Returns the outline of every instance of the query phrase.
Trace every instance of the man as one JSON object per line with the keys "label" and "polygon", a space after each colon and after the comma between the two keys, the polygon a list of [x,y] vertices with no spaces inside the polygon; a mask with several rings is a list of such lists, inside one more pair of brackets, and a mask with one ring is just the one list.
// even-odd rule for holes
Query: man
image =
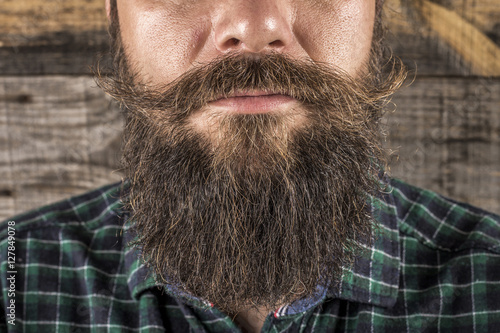
{"label": "man", "polygon": [[[114,68],[110,76],[98,75],[99,86],[122,103],[126,118],[123,164],[127,180],[11,219],[15,224],[15,244],[8,238],[11,224],[5,223],[1,246],[4,329],[14,331],[87,331],[260,332],[363,332],[412,331],[495,332],[500,326],[500,217],[388,178],[384,173],[379,124],[383,101],[400,86],[406,74],[396,62],[383,69],[381,1],[369,0],[308,1],[302,0],[137,0],[110,0],[106,2],[113,47]],[[15,247],[15,266],[9,266],[9,246]]]}

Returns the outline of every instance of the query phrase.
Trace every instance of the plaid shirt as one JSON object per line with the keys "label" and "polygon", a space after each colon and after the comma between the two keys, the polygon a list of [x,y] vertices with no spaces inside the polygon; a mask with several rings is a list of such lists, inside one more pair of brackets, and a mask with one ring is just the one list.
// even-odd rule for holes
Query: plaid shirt
{"label": "plaid shirt", "polygon": [[[267,332],[500,332],[500,217],[392,179],[386,195],[372,200],[373,211],[379,224],[375,245],[354,263],[353,268],[344,270],[340,286],[335,289],[319,288],[316,294],[278,309],[267,316],[262,330]],[[119,199],[121,184],[114,184],[19,216],[0,225],[0,277],[1,293],[0,331],[27,332],[239,332],[232,320],[217,309],[187,295],[174,295],[167,286],[157,285],[137,257],[136,250],[126,247],[128,233],[123,227],[126,214]]]}

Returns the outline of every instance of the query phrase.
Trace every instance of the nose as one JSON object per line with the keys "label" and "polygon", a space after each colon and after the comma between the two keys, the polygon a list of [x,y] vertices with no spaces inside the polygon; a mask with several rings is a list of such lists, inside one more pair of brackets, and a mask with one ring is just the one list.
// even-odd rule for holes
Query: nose
{"label": "nose", "polygon": [[292,19],[291,11],[285,1],[275,0],[234,0],[230,1],[223,1],[220,15],[214,25],[214,31],[215,45],[219,52],[224,53],[235,51],[252,52],[281,51],[287,47],[291,42],[293,38]]}

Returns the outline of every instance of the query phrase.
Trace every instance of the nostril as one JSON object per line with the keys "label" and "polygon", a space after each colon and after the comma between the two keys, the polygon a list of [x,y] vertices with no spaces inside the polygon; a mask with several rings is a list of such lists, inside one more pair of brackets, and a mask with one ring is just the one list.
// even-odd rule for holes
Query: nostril
{"label": "nostril", "polygon": [[230,39],[226,41],[226,44],[225,42],[227,48],[230,48],[235,47],[240,45],[241,41],[239,39],[235,38],[230,38]]}
{"label": "nostril", "polygon": [[280,40],[276,40],[272,42],[269,45],[273,47],[274,48],[279,48],[285,46],[284,42]]}

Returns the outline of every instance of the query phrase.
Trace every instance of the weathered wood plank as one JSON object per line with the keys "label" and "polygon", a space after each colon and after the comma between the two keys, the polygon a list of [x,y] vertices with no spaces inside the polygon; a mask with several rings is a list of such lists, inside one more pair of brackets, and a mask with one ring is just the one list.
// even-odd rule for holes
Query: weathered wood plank
{"label": "weathered wood plank", "polygon": [[0,172],[3,176],[0,181],[0,215],[4,217],[101,185],[120,179],[119,173],[114,172],[117,164],[122,123],[120,113],[110,107],[110,102],[88,77],[58,77],[8,77],[0,78]]}
{"label": "weathered wood plank", "polygon": [[[396,53],[412,68],[416,66],[421,75],[500,75],[500,59],[497,55],[500,51],[500,2],[496,0],[468,0],[456,1],[434,0],[403,1],[408,8],[403,8],[400,3],[404,0],[386,0],[386,18],[391,29],[390,44]],[[8,75],[59,74],[89,74],[88,65],[95,62],[95,54],[105,52],[109,49],[106,34],[106,20],[104,10],[104,0],[22,0],[3,0],[0,15],[0,74]]]}
{"label": "weathered wood plank", "polygon": [[[37,77],[0,77],[0,172],[3,176],[0,180],[0,218],[5,218],[14,214],[120,179],[118,165],[122,123],[121,114],[88,76],[75,77],[61,76]],[[424,78],[418,80],[410,87],[399,92],[393,101],[397,106],[396,112],[387,114],[385,118],[390,132],[387,142],[388,147],[399,150],[392,160],[392,174],[419,186],[432,189],[451,197],[500,213],[500,79],[464,79]]]}
{"label": "weathered wood plank", "polygon": [[484,34],[481,30],[452,10],[427,0],[420,0],[415,7],[423,18],[425,23],[436,36],[457,53],[460,60],[469,65],[470,72],[475,74],[484,76],[491,75],[500,76],[500,47]]}
{"label": "weathered wood plank", "polygon": [[387,146],[393,148],[400,148],[392,160],[392,174],[422,187],[434,190],[448,196],[500,213],[500,80],[481,78],[473,79],[425,78],[416,80],[412,86],[401,91],[393,98],[398,107],[395,113],[386,115],[387,123],[390,130]]}
{"label": "weathered wood plank", "polygon": [[[66,32],[77,32],[99,30],[105,29],[106,21],[106,17],[104,9],[104,0],[6,0],[2,0],[0,15],[0,34],[2,37],[0,46],[19,46],[19,43],[33,45],[33,41],[28,38],[43,35],[47,33]],[[24,36],[25,39],[20,40],[8,37],[13,36]]]}
{"label": "weathered wood plank", "polygon": [[29,42],[35,45],[23,45],[8,47],[0,47],[0,74],[9,75],[50,74],[74,74],[78,75],[91,73],[90,67],[95,65],[98,59],[102,59],[102,61],[109,61],[108,57],[99,55],[105,54],[109,48],[108,37],[107,32],[103,30],[97,31],[85,31],[81,33],[70,33],[66,32],[54,33],[48,33],[41,37],[31,37]]}
{"label": "weathered wood plank", "polygon": [[417,0],[413,1],[397,0],[387,0],[385,10],[388,25],[392,32],[389,36],[389,43],[397,56],[401,57],[410,69],[417,69],[419,74],[428,75],[469,75],[500,76],[500,3],[496,0],[483,0],[477,1],[471,0],[457,1],[435,0]]}

